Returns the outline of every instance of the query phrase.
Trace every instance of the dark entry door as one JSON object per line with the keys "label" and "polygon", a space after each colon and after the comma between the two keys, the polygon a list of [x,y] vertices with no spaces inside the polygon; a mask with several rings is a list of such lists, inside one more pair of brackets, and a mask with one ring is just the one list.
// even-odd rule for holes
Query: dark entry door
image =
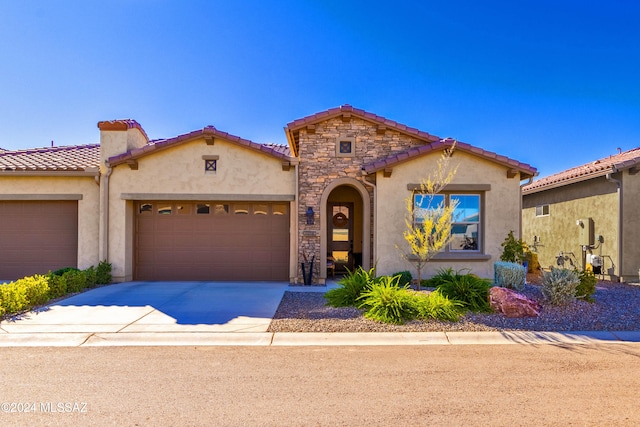
{"label": "dark entry door", "polygon": [[344,272],[348,269],[352,271],[354,266],[353,251],[353,203],[338,202],[340,203],[328,203],[328,231],[327,246],[328,256],[333,258],[338,272]]}

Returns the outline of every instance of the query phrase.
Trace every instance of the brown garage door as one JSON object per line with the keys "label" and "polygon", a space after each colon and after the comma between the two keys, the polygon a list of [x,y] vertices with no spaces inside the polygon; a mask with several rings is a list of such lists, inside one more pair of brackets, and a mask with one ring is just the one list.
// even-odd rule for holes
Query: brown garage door
{"label": "brown garage door", "polygon": [[136,203],[135,279],[140,280],[268,280],[277,281],[289,279],[289,203],[223,202],[168,202],[146,201]]}
{"label": "brown garage door", "polygon": [[78,214],[77,201],[1,201],[0,206],[0,279],[7,280],[13,280],[35,274],[43,274],[60,268],[77,266],[78,240]]}

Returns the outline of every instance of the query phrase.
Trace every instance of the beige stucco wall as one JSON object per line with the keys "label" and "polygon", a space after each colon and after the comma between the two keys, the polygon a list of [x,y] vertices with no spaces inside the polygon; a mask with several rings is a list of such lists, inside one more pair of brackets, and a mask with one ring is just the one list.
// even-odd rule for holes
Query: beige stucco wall
{"label": "beige stucco wall", "polygon": [[[619,275],[618,260],[618,207],[616,185],[602,177],[540,192],[524,195],[522,216],[523,230],[523,239],[537,251],[542,268],[556,266],[556,258],[561,250],[566,254],[572,253],[578,267],[582,268],[582,248],[580,240],[580,228],[576,223],[577,219],[593,218],[595,235],[601,235],[603,240],[598,247],[591,250],[592,254],[598,254],[604,257],[604,270],[609,275]],[[535,206],[549,204],[549,216],[535,217]],[[540,243],[534,246],[534,236],[538,236]]]}
{"label": "beige stucco wall", "polygon": [[[281,159],[257,152],[216,138],[214,145],[207,145],[203,139],[194,140],[138,159],[138,170],[133,170],[125,164],[114,167],[109,184],[109,259],[112,264],[114,281],[131,280],[133,276],[134,200],[165,200],[178,199],[187,197],[193,200],[235,200],[256,197],[269,197],[273,200],[289,200],[291,204],[291,215],[294,216],[292,199],[295,194],[295,171],[293,167],[288,171],[283,171]],[[216,174],[205,174],[203,155],[219,156]]]}
{"label": "beige stucco wall", "polygon": [[[41,176],[23,176],[17,177],[0,175],[0,195],[16,195],[14,200],[29,200],[30,196],[35,200],[45,200],[49,197],[60,200],[65,198],[60,195],[80,195],[78,202],[78,268],[83,269],[99,263],[98,249],[99,211],[99,187],[93,176],[71,177],[58,177],[49,175]],[[4,196],[2,200],[11,200],[11,196]]]}
{"label": "beige stucco wall", "polygon": [[[505,167],[458,150],[451,159],[451,165],[459,167],[451,184],[465,184],[469,185],[486,184],[490,185],[490,190],[485,192],[484,209],[480,214],[483,219],[484,255],[490,255],[489,259],[477,260],[451,259],[439,261],[431,261],[423,272],[423,276],[428,277],[436,273],[438,269],[450,267],[457,269],[469,268],[473,273],[486,278],[493,278],[493,264],[498,260],[502,251],[500,246],[511,229],[519,235],[520,207],[520,182],[517,175],[513,178],[507,178],[507,171]],[[408,270],[416,277],[415,267],[402,258],[397,247],[408,248],[402,236],[405,225],[406,199],[412,194],[407,188],[407,184],[419,184],[436,166],[441,153],[434,153],[394,167],[391,177],[385,178],[381,172],[377,174],[376,219],[377,246],[376,251],[377,273],[382,274],[392,274],[399,271]]]}
{"label": "beige stucco wall", "polygon": [[631,174],[627,171],[622,173],[623,191],[623,250],[622,273],[624,280],[631,281],[637,281],[640,273],[640,236],[640,196],[640,174]]}

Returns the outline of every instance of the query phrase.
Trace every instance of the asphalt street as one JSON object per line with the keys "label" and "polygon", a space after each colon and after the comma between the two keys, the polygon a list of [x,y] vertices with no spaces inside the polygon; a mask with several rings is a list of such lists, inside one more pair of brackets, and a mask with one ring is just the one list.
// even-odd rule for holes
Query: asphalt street
{"label": "asphalt street", "polygon": [[121,426],[342,426],[371,425],[375,426],[528,425],[631,426],[640,424],[638,393],[640,389],[640,343],[601,343],[585,345],[554,344],[396,346],[208,347],[160,347],[0,348],[0,425]]}

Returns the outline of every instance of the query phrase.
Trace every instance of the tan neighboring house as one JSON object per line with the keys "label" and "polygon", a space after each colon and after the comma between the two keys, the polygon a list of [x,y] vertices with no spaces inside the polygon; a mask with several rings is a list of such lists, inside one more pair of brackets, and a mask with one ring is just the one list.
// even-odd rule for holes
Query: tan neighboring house
{"label": "tan neighboring house", "polygon": [[[444,139],[346,105],[293,121],[284,128],[289,145],[260,144],[208,127],[169,139],[151,140],[135,120],[100,121],[100,144],[1,152],[0,163],[0,279],[12,279],[66,266],[87,267],[105,259],[112,263],[114,280],[266,280],[302,283],[302,265],[314,260],[314,283],[324,283],[333,264],[338,272],[347,268],[376,266],[379,275],[414,269],[401,256],[396,246],[403,246],[405,199],[412,196],[444,151],[454,145],[453,139]],[[427,275],[442,267],[467,268],[484,277],[491,277],[504,239],[510,230],[520,231],[520,182],[537,174],[531,166],[458,141],[452,159],[459,171],[442,195],[444,201],[459,200],[453,243],[429,265]]]}
{"label": "tan neighboring house", "polygon": [[624,281],[637,279],[640,266],[640,216],[640,200],[637,196],[640,192],[640,147],[582,165],[535,181],[523,188],[523,239],[536,250],[542,267],[562,265],[583,268],[589,265],[604,278]]}

